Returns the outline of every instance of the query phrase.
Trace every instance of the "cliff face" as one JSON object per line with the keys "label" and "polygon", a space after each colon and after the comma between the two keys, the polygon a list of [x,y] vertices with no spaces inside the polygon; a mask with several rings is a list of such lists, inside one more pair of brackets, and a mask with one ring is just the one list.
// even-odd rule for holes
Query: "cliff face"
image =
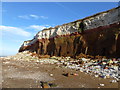
{"label": "cliff face", "polygon": [[80,55],[78,54],[82,53],[95,56],[98,55],[102,56],[115,57],[120,57],[120,24],[119,26],[120,20],[120,7],[119,7],[103,12],[99,13],[89,17],[87,17],[83,19],[72,22],[51,28],[45,29],[37,33],[35,37],[31,40],[29,41],[25,41],[21,47],[20,46],[19,52],[23,51],[28,50],[32,52],[36,52],[37,54],[44,55],[49,55],[54,56],[52,55],[59,56],[70,56],[74,57]]}

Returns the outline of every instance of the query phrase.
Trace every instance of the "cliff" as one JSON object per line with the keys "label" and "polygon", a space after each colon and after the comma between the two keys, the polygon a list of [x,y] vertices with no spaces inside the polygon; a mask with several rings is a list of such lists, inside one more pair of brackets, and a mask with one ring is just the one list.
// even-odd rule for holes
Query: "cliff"
{"label": "cliff", "polygon": [[31,52],[35,52],[39,55],[61,56],[68,56],[75,57],[79,55],[81,53],[94,56],[98,55],[102,56],[113,57],[120,57],[120,16],[120,7],[118,7],[110,10],[99,13],[96,14],[79,20],[65,24],[52,28],[48,28],[41,31],[36,34],[33,39],[28,41],[24,41],[23,45],[20,47],[19,52],[21,52],[27,50]]}

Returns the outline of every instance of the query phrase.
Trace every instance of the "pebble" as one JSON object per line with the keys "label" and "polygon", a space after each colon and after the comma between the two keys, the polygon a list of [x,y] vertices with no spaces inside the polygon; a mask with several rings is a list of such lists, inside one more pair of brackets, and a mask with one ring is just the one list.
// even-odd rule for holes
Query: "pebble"
{"label": "pebble", "polygon": [[109,82],[114,83],[118,82],[116,81],[118,80],[112,80]]}
{"label": "pebble", "polygon": [[78,76],[78,74],[76,73],[72,74],[75,76]]}
{"label": "pebble", "polygon": [[57,85],[53,83],[44,82],[40,81],[40,84],[41,88],[47,88],[56,87]]}
{"label": "pebble", "polygon": [[99,77],[99,75],[95,75],[95,77]]}
{"label": "pebble", "polygon": [[102,85],[102,87],[106,85],[102,84],[100,84],[101,87]]}
{"label": "pebble", "polygon": [[53,75],[54,74],[50,74],[51,78]]}
{"label": "pebble", "polygon": [[9,64],[11,62],[2,62],[5,64]]}

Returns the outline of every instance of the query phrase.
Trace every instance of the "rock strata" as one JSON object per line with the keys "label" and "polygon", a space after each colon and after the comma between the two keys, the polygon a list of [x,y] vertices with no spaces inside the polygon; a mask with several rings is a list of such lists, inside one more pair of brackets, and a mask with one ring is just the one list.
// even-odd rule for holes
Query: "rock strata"
{"label": "rock strata", "polygon": [[95,15],[84,18],[76,21],[61,25],[57,26],[53,28],[48,28],[38,32],[34,37],[33,39],[28,41],[24,41],[23,45],[20,47],[19,52],[26,51],[26,50],[30,52],[35,52],[39,55],[61,56],[65,56],[75,57],[80,55],[81,53],[94,56],[100,55],[98,56],[116,57],[120,57],[120,24],[119,26],[120,20],[120,12],[120,7],[117,7],[110,10],[95,14]]}

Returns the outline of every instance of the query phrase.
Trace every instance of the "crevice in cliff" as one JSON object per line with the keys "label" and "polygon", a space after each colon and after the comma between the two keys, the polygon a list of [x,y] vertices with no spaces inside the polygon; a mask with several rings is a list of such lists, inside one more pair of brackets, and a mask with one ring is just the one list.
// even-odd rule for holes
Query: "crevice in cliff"
{"label": "crevice in cliff", "polygon": [[56,45],[54,39],[49,39],[49,42],[47,46],[47,50],[46,50],[48,55],[52,56],[56,55],[55,54]]}

